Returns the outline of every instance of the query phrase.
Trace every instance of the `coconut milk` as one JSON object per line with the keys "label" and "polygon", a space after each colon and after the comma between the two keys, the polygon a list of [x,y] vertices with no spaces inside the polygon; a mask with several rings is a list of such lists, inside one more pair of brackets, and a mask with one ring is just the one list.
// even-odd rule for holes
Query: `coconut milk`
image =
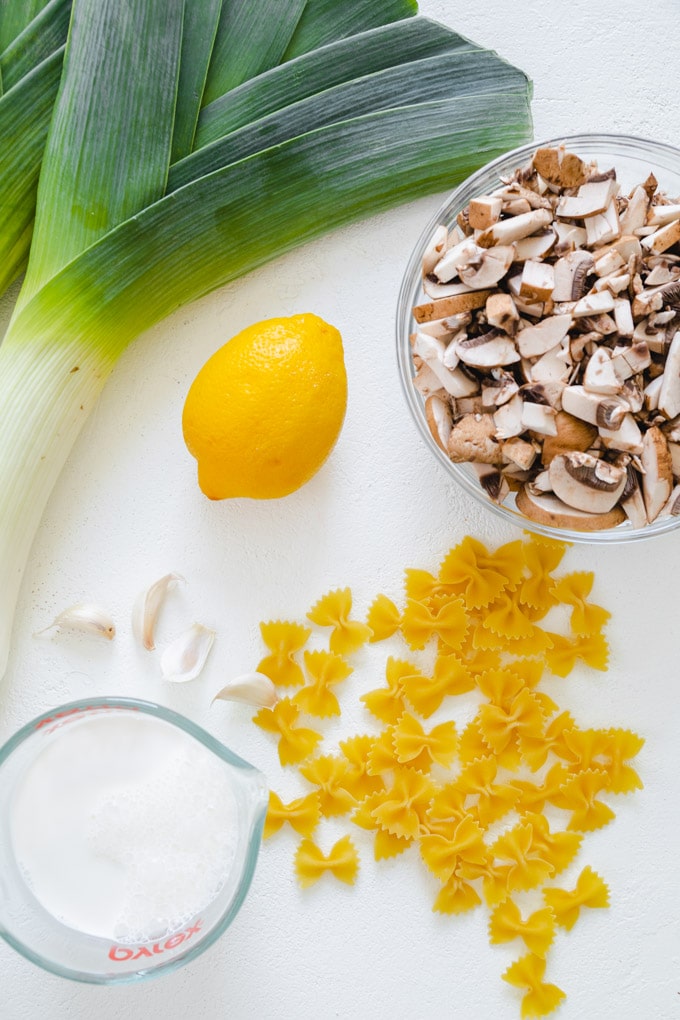
{"label": "coconut milk", "polygon": [[13,851],[21,874],[41,905],[63,924],[88,934],[120,942],[143,942],[177,932],[215,897],[230,873],[236,849],[237,806],[229,767],[187,733],[154,716],[135,712],[113,712],[85,715],[57,730],[19,782],[10,810],[10,831]]}

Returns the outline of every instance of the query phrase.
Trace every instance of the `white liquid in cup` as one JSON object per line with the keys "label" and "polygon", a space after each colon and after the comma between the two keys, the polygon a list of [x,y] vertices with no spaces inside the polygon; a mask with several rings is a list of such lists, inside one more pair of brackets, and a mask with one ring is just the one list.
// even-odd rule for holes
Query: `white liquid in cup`
{"label": "white liquid in cup", "polygon": [[15,792],[10,815],[11,840],[18,867],[38,901],[59,921],[76,930],[115,941],[144,942],[175,932],[212,901],[230,874],[236,847],[237,805],[229,767],[189,734],[152,715],[127,711],[111,711],[74,718],[56,732],[28,769]]}

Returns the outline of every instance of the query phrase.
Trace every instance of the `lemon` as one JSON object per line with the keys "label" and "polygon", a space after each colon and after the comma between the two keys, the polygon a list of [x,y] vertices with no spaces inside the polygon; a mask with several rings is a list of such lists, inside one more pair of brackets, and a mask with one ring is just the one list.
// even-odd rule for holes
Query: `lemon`
{"label": "lemon", "polygon": [[245,328],[209,358],[198,373],[187,394],[182,419],[184,442],[198,463],[198,484],[205,495],[214,500],[236,497],[267,499],[282,497],[298,489],[313,476],[327,459],[340,433],[346,409],[347,383],[342,342],[339,331],[314,314],[301,314],[290,317],[269,319]]}

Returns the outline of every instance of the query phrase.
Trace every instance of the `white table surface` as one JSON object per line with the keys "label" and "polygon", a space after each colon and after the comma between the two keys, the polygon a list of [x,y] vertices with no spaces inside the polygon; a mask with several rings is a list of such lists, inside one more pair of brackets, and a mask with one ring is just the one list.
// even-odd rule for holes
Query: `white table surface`
{"label": "white table surface", "polygon": [[[302,617],[314,600],[331,587],[350,585],[362,614],[378,590],[399,597],[404,566],[434,568],[448,548],[469,533],[493,546],[520,534],[462,495],[426,453],[403,404],[394,356],[393,319],[398,286],[411,246],[443,196],[436,195],[319,240],[174,315],[141,338],[120,362],[65,469],[44,517],[23,584],[9,672],[3,683],[0,740],[41,711],[72,698],[118,693],[155,700],[185,713],[265,771],[284,796],[296,795],[295,775],[282,779],[272,742],[249,722],[248,711],[209,701],[228,676],[254,667],[261,653],[259,620]],[[414,853],[380,864],[372,859],[370,834],[353,829],[363,863],[354,889],[327,880],[304,892],[292,877],[293,834],[264,845],[251,892],[230,931],[198,961],[172,975],[132,987],[83,987],[41,972],[0,942],[0,1017],[4,1020],[160,1020],[164,1018],[457,1018],[461,1020],[512,1020],[519,1016],[519,996],[499,976],[521,949],[488,946],[485,908],[456,918],[431,913],[432,884]],[[569,994],[556,1016],[569,1020],[669,1020],[680,1016],[680,694],[677,629],[680,534],[623,548],[573,547],[564,568],[596,570],[595,599],[612,611],[610,672],[579,670],[565,683],[562,701],[583,725],[634,727],[647,741],[637,763],[646,789],[617,800],[614,824],[586,836],[572,878],[587,862],[605,877],[611,889],[611,909],[588,912],[568,936],[560,935],[549,959],[548,977]],[[281,502],[209,502],[201,495],[180,432],[181,409],[188,385],[207,357],[234,333],[255,320],[310,310],[342,330],[351,392],[344,430],[329,463],[305,488]],[[587,131],[635,133],[679,144],[680,10],[674,0],[660,0],[646,8],[633,0],[530,2],[422,0],[421,10],[502,54],[533,77],[535,138]],[[196,684],[176,687],[161,683],[156,661],[138,652],[130,633],[129,610],[137,590],[169,570],[182,572],[189,583],[169,601],[159,636],[162,643],[193,617],[215,627],[219,635],[208,666]],[[34,640],[31,635],[63,607],[84,599],[108,604],[119,623],[119,636],[110,647],[82,639]],[[384,654],[378,645],[352,680],[354,695],[377,684]],[[357,702],[341,722],[347,734],[368,728]]]}

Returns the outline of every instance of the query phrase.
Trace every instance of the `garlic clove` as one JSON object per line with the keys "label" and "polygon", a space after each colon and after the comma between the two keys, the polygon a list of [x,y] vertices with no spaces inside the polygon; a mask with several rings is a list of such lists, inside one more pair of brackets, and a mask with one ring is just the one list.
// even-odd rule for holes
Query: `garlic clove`
{"label": "garlic clove", "polygon": [[58,614],[50,625],[35,633],[35,637],[44,635],[54,630],[61,631],[71,631],[94,635],[110,640],[114,638],[116,632],[114,623],[107,611],[97,605],[86,603],[73,605]]}
{"label": "garlic clove", "polygon": [[161,656],[160,665],[163,679],[176,683],[187,682],[197,678],[204,666],[215,638],[215,632],[199,623],[194,623],[169,645],[165,649]]}
{"label": "garlic clove", "polygon": [[213,702],[219,700],[233,701],[258,707],[272,708],[279,700],[275,685],[269,677],[262,673],[256,672],[250,672],[241,675],[232,680],[214,696]]}
{"label": "garlic clove", "polygon": [[175,573],[168,573],[153,584],[139,595],[133,608],[132,617],[132,626],[134,635],[146,650],[155,650],[154,634],[157,620],[168,590],[174,582],[186,580],[180,575]]}

